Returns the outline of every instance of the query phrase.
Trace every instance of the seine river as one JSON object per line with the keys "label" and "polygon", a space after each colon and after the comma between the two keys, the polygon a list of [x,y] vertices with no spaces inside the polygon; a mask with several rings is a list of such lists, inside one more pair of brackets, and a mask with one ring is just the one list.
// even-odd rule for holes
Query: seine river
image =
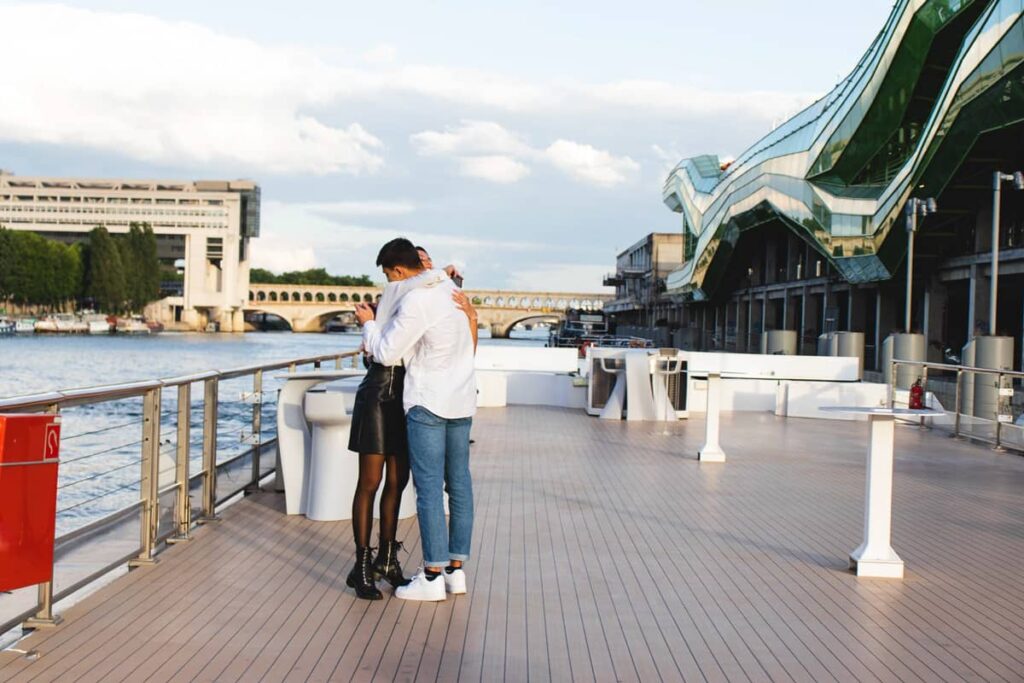
{"label": "seine river", "polygon": [[[0,398],[73,388],[179,376],[209,370],[219,370],[358,349],[359,334],[296,334],[281,332],[237,335],[165,333],[148,337],[47,335],[0,337]],[[138,501],[140,473],[141,399],[130,399],[68,409],[63,413],[61,462],[58,495],[58,535]],[[253,407],[243,400],[242,392],[251,391],[251,378],[220,383],[218,458],[219,462],[247,449]],[[161,448],[163,464],[170,462],[175,450],[175,391],[163,396]],[[201,399],[193,392],[191,472],[199,471],[201,459]],[[543,346],[547,333],[539,331],[521,333],[508,340],[481,339],[482,344]],[[265,439],[273,435],[275,405],[264,405]],[[263,390],[271,397],[279,386],[282,372],[267,374]]]}

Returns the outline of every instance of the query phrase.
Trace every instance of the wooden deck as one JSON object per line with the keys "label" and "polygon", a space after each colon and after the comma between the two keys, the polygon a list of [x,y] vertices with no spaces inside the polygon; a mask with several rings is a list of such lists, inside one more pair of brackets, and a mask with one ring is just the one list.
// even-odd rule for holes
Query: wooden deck
{"label": "wooden deck", "polygon": [[[357,601],[343,583],[354,553],[348,523],[315,523],[282,514],[282,496],[262,493],[224,511],[224,522],[198,530],[194,542],[167,550],[155,567],[136,570],[69,610],[58,629],[36,633],[17,646],[41,653],[35,662],[13,653],[0,653],[0,680],[124,681],[201,680],[441,680],[933,681],[1024,680],[1024,460],[908,427],[898,428],[893,543],[906,562],[905,580],[858,579],[846,570],[847,553],[860,543],[867,425],[745,415],[724,418],[722,439],[730,461],[720,466],[695,461],[704,423],[698,420],[665,426],[604,422],[565,410],[522,407],[481,411],[476,423],[473,468],[478,498],[473,561],[468,567],[469,594],[438,604]],[[420,558],[415,520],[401,524],[410,571]]]}

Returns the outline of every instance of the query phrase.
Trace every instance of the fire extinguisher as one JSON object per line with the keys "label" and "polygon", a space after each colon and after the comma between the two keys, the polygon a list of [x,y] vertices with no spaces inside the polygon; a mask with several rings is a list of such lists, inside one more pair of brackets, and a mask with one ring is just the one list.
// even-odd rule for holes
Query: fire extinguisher
{"label": "fire extinguisher", "polygon": [[923,401],[924,391],[919,378],[910,389],[909,396],[909,408],[919,410],[924,408]]}

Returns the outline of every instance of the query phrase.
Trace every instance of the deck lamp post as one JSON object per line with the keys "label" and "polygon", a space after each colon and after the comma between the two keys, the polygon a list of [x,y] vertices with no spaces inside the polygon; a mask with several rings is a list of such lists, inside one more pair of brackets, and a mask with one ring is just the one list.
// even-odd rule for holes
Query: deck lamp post
{"label": "deck lamp post", "polygon": [[911,330],[912,302],[912,291],[915,235],[917,230],[918,217],[924,217],[937,211],[937,201],[933,198],[920,199],[911,197],[905,207],[906,226],[908,233],[908,251],[905,310],[905,332],[909,334]]}
{"label": "deck lamp post", "polygon": [[992,246],[990,292],[989,335],[997,335],[997,308],[1000,224],[1001,198],[1001,190],[1003,182],[1013,182],[1015,190],[1024,190],[1024,172],[1004,173],[996,170],[993,177],[993,193]]}

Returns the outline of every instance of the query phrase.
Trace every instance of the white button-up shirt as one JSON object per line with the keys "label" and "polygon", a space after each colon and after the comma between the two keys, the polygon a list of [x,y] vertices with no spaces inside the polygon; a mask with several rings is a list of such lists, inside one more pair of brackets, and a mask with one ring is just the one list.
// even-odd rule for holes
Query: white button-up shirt
{"label": "white button-up shirt", "polygon": [[467,317],[451,298],[456,286],[450,280],[407,292],[397,304],[397,310],[383,328],[370,320],[363,326],[363,345],[379,364],[394,365],[406,359],[406,370],[404,393],[404,405],[406,412],[418,405],[445,419],[458,419],[475,415],[477,401],[474,360],[474,347]]}

